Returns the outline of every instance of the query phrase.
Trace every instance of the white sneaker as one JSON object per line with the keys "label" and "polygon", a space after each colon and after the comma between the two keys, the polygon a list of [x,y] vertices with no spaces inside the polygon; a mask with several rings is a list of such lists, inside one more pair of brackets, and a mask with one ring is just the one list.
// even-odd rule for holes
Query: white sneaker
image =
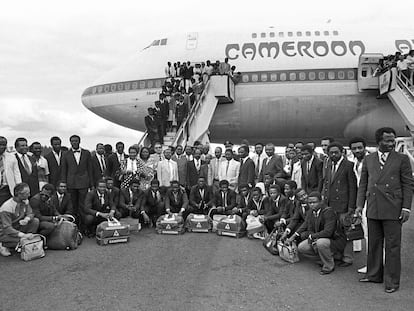
{"label": "white sneaker", "polygon": [[4,247],[1,244],[0,247],[0,255],[1,255],[5,257],[11,256],[11,253],[8,248]]}
{"label": "white sneaker", "polygon": [[367,272],[367,267],[365,266],[363,267],[359,269],[358,268],[358,273],[366,274]]}

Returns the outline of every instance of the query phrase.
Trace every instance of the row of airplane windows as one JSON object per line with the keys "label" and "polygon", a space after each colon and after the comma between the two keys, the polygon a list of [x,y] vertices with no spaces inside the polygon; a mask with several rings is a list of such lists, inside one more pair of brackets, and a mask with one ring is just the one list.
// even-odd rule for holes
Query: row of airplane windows
{"label": "row of airplane windows", "polygon": [[[264,73],[250,73],[242,74],[241,83],[257,82],[298,81],[332,80],[355,80],[355,70],[342,70],[332,71],[328,70],[322,71],[296,72]],[[142,89],[161,88],[165,80],[166,79],[153,79],[151,80],[146,80],[126,82],[117,83],[95,86],[86,90],[84,95],[90,95],[131,90]]]}
{"label": "row of airplane windows", "polygon": [[[268,36],[273,39],[276,35],[277,33],[278,37],[285,37],[285,35],[288,37],[292,37],[296,35],[297,37],[308,36],[306,37],[312,36],[312,32],[310,31],[306,31],[304,32],[300,31],[295,32],[290,32],[284,33],[286,32],[282,32],[274,33],[276,32],[271,32],[268,34],[264,32],[260,33],[261,34],[256,33],[252,33],[252,38],[258,38],[260,35],[260,38],[265,38]],[[331,35],[329,31],[322,31],[324,32],[318,31],[314,31],[313,34],[315,36],[320,36],[322,35],[327,36]],[[332,35],[336,36],[340,35],[338,31],[334,30],[333,32],[332,30]]]}

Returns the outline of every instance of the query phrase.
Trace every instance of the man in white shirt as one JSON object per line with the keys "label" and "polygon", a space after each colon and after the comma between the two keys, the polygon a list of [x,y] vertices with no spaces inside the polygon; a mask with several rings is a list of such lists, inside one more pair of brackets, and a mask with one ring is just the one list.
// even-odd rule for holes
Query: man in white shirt
{"label": "man in white shirt", "polygon": [[233,152],[230,148],[225,151],[225,158],[226,160],[221,163],[219,171],[219,180],[227,180],[229,183],[229,188],[233,190],[236,190],[238,186],[238,179],[240,167],[240,162],[234,160],[233,157]]}
{"label": "man in white shirt", "polygon": [[160,183],[160,187],[168,187],[170,186],[170,182],[174,180],[178,180],[178,169],[177,162],[176,162],[171,159],[172,155],[171,149],[167,148],[164,152],[164,159],[159,162],[157,168],[157,179],[158,179]]}
{"label": "man in white shirt", "polygon": [[215,179],[219,180],[219,169],[222,162],[226,160],[225,159],[222,155],[222,148],[220,147],[216,147],[214,153],[214,157],[211,161],[210,164],[212,168],[212,175],[213,179]]}

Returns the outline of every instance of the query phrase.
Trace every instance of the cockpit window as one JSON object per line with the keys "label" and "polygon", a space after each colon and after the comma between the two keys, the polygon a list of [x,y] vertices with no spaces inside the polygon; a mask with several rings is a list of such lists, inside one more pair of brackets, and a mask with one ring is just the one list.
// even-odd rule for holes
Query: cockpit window
{"label": "cockpit window", "polygon": [[154,40],[153,44],[151,45],[156,46],[160,45],[160,40]]}
{"label": "cockpit window", "polygon": [[165,37],[163,40],[162,38],[160,45],[166,45],[167,44],[167,40]]}

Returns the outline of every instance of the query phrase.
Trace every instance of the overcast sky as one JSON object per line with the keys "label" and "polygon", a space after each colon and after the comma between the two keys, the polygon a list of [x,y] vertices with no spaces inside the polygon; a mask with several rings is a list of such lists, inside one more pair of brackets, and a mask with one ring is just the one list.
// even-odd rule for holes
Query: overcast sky
{"label": "overcast sky", "polygon": [[342,24],[361,25],[375,21],[383,22],[383,27],[412,19],[414,5],[409,1],[400,1],[398,5],[388,1],[274,1],[226,1],[222,0],[164,1],[86,1],[3,1],[0,13],[0,135],[8,137],[9,145],[19,136],[27,137],[29,142],[38,141],[49,146],[49,139],[53,134],[62,137],[64,144],[69,145],[68,137],[75,132],[82,137],[82,146],[93,149],[97,142],[112,143],[121,140],[129,145],[137,142],[142,133],[117,126],[93,114],[82,106],[80,99],[83,90],[101,75],[113,68],[122,60],[129,57],[147,45],[160,35],[177,32],[189,32],[212,28],[218,29],[254,26],[259,27],[308,24],[320,25],[327,22]]}

